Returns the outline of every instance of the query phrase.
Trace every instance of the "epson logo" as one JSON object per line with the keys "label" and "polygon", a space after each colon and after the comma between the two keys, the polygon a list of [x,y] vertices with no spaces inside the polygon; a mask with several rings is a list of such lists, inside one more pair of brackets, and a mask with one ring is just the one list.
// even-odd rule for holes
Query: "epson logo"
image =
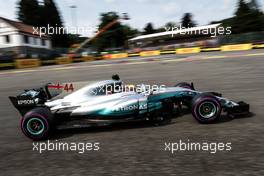
{"label": "epson logo", "polygon": [[34,104],[35,103],[34,100],[19,100],[17,101],[18,105],[25,105]]}

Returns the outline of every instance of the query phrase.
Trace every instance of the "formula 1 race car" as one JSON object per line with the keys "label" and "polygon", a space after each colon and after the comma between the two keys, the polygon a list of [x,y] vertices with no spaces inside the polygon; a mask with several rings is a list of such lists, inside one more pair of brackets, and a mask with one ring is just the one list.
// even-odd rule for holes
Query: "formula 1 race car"
{"label": "formula 1 race car", "polygon": [[227,114],[232,116],[249,113],[249,104],[242,102],[237,103],[222,97],[220,93],[212,92],[200,92],[195,90],[193,84],[182,82],[173,87],[149,87],[143,84],[138,86],[132,85],[126,86],[120,79],[118,75],[114,75],[111,80],[107,80],[87,83],[84,86],[80,84],[48,84],[40,88],[27,90],[15,97],[9,97],[14,106],[16,107],[22,116],[21,121],[21,128],[23,133],[28,137],[34,140],[40,140],[48,138],[54,129],[66,127],[82,127],[91,125],[108,124],[116,122],[133,121],[142,120],[153,121],[155,124],[170,120],[175,109],[181,110],[183,106],[189,108],[192,114],[197,121],[201,123],[211,123],[219,119],[222,112],[226,112]]}

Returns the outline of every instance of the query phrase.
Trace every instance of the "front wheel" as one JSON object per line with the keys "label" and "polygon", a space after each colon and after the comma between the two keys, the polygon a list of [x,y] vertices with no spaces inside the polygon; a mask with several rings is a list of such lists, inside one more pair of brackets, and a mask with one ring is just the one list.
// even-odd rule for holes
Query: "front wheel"
{"label": "front wheel", "polygon": [[222,109],[221,104],[218,99],[214,96],[210,94],[200,94],[193,98],[192,105],[192,114],[198,122],[203,123],[211,123],[219,119]]}
{"label": "front wheel", "polygon": [[48,138],[53,128],[53,118],[52,114],[49,109],[39,107],[41,108],[36,108],[32,110],[25,114],[25,115],[21,120],[21,129],[22,131],[25,135],[26,136],[33,140],[42,140]]}

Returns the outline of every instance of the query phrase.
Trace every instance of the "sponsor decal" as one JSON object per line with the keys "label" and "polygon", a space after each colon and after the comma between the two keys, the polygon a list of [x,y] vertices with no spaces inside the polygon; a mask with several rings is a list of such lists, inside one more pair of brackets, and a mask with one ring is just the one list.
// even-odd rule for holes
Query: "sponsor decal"
{"label": "sponsor decal", "polygon": [[35,104],[34,100],[19,100],[17,101],[18,105],[26,105]]}
{"label": "sponsor decal", "polygon": [[148,105],[147,107],[147,104],[143,104],[141,105],[137,106],[139,105],[133,105],[121,107],[114,108],[113,111],[129,111],[138,110],[136,109],[142,110],[147,109]]}
{"label": "sponsor decal", "polygon": [[113,111],[130,111],[138,109],[138,105],[129,105],[131,106],[118,107],[113,109]]}
{"label": "sponsor decal", "polygon": [[57,83],[55,86],[55,84],[51,85],[48,85],[48,88],[51,89],[61,89],[67,92],[71,91],[72,93],[74,91],[74,87],[72,83],[68,83],[64,84]]}

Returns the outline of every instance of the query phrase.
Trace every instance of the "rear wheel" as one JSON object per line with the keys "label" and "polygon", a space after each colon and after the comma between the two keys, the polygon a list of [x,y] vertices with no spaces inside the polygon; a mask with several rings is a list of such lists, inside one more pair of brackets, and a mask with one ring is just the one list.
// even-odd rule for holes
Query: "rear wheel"
{"label": "rear wheel", "polygon": [[28,137],[33,140],[42,140],[47,138],[50,134],[53,129],[53,118],[52,114],[49,109],[40,107],[41,108],[36,108],[32,110],[25,114],[23,118],[21,120],[21,129],[24,134]]}
{"label": "rear wheel", "polygon": [[193,98],[192,105],[192,114],[198,122],[203,123],[210,123],[215,121],[218,120],[221,114],[222,108],[220,103],[218,99],[214,96],[210,94],[200,94]]}

